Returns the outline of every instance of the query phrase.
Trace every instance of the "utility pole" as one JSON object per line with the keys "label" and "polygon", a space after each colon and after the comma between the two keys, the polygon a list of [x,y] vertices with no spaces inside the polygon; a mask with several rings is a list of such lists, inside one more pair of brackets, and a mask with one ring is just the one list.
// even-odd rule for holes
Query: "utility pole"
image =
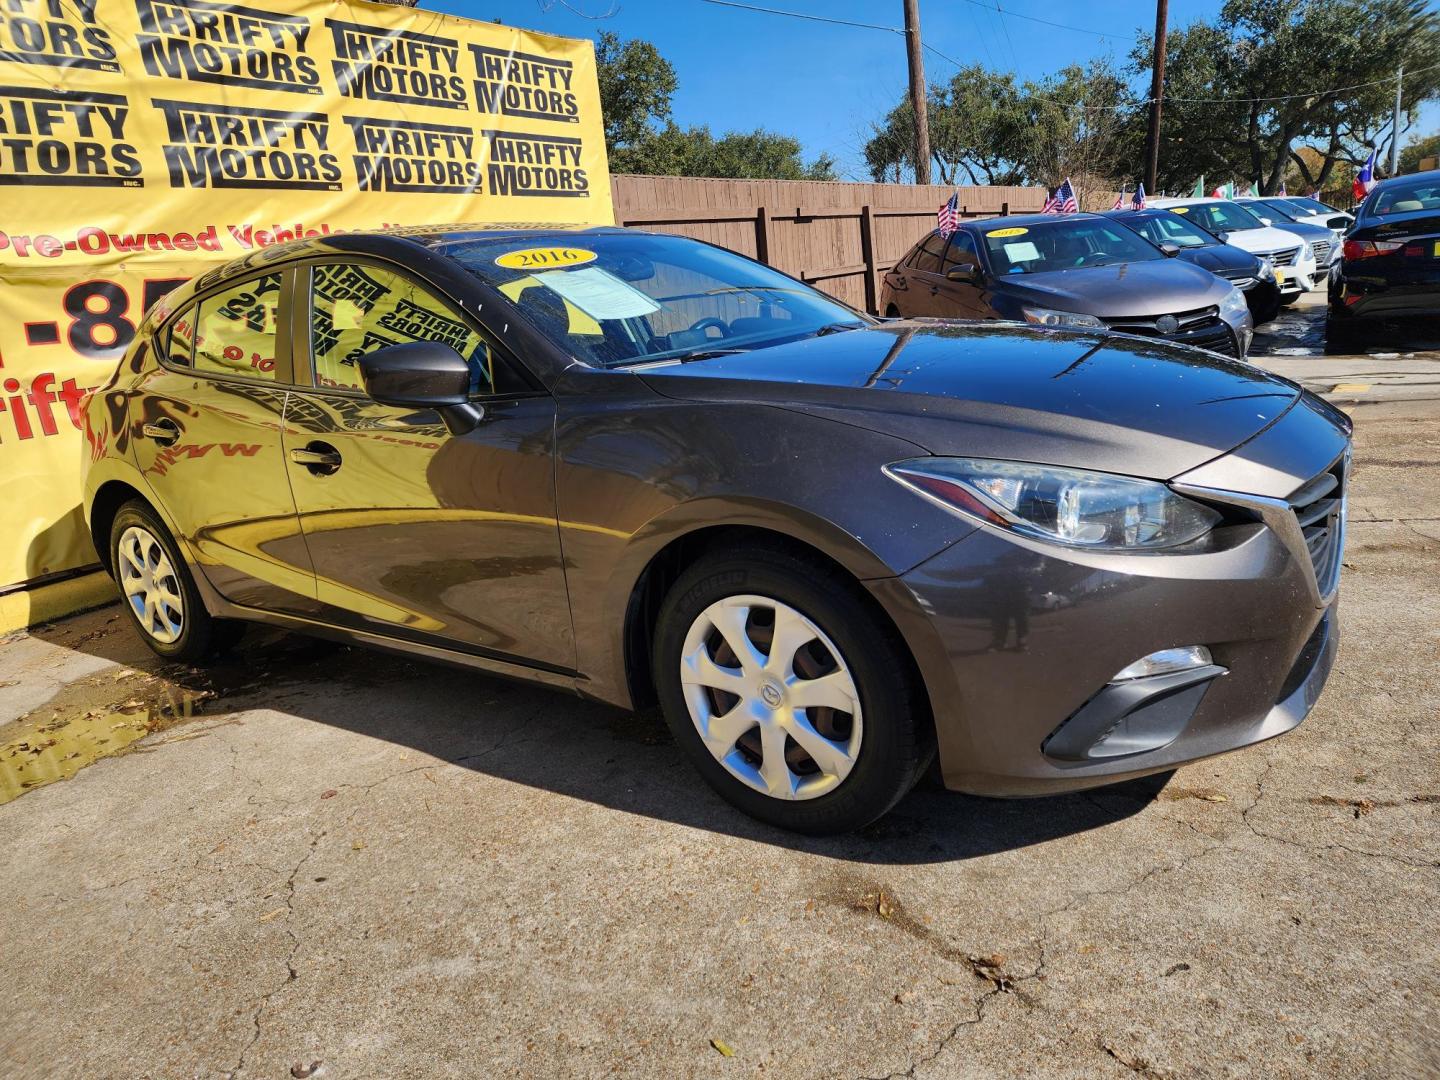
{"label": "utility pole", "polygon": [[904,19],[907,53],[910,97],[915,124],[914,141],[916,184],[929,184],[931,180],[926,86],[924,73],[918,0],[904,0]]}
{"label": "utility pole", "polygon": [[1145,156],[1145,184],[1148,191],[1158,190],[1158,163],[1167,36],[1168,0],[1157,0],[1150,107]]}
{"label": "utility pole", "polygon": [[1404,68],[1402,63],[1398,70],[1392,128],[1392,132],[1388,175],[1392,177],[1397,175],[1399,167],[1400,142],[1402,115],[1402,96]]}

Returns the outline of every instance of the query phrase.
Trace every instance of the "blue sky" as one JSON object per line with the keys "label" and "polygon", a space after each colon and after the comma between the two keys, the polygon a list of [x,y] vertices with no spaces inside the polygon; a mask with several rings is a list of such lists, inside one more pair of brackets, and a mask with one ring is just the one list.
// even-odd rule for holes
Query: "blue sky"
{"label": "blue sky", "polygon": [[[901,35],[749,12],[690,0],[494,0],[482,6],[466,0],[421,0],[421,7],[574,37],[590,37],[602,30],[650,40],[675,67],[679,85],[673,106],[680,125],[707,123],[717,133],[762,127],[799,136],[810,158],[824,150],[837,158],[842,179],[866,179],[861,149],[871,126],[899,99],[906,86],[904,43]],[[1070,62],[1108,55],[1123,64],[1140,27],[1153,28],[1154,7],[1110,0],[1058,6],[1037,0],[1000,0],[1006,16],[973,0],[921,0],[922,32],[928,44],[958,61],[1015,71],[1023,78],[1039,78]],[[887,26],[902,25],[901,0],[745,0],[756,5]],[[1216,0],[1170,0],[1171,26],[1214,16],[1220,5]],[[955,68],[932,52],[925,53],[926,75],[930,81],[947,80]],[[1057,29],[1021,19],[1024,14],[1116,35],[1108,37]],[[1431,104],[1422,117],[1422,131],[1440,130],[1440,107]]]}

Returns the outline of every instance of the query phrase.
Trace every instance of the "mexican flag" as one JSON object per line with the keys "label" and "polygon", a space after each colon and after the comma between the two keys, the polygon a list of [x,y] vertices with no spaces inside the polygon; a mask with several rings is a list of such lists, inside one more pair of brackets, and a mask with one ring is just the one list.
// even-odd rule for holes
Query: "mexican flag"
{"label": "mexican flag", "polygon": [[1228,199],[1233,199],[1235,196],[1234,186],[1233,182],[1227,182],[1226,184],[1218,186],[1210,193],[1212,198]]}
{"label": "mexican flag", "polygon": [[1197,181],[1193,190],[1190,196],[1195,198],[1204,197],[1206,193],[1203,173]]}

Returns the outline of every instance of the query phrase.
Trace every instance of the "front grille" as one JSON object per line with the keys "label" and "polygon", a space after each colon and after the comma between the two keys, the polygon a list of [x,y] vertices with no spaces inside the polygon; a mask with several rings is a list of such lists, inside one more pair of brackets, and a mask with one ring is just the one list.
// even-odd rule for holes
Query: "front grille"
{"label": "front grille", "polygon": [[1211,306],[1173,314],[1178,325],[1175,331],[1163,334],[1156,324],[1163,316],[1111,317],[1103,320],[1110,329],[1120,332],[1208,349],[1231,356],[1237,356],[1236,342],[1228,324],[1219,318],[1217,306]]}
{"label": "front grille", "polygon": [[1315,575],[1318,589],[1322,597],[1328,597],[1334,590],[1338,581],[1343,540],[1343,523],[1345,462],[1343,456],[1331,468],[1312,479],[1288,500],[1301,530]]}
{"label": "front grille", "polygon": [[1270,253],[1261,253],[1262,258],[1269,257],[1275,266],[1288,266],[1294,264],[1299,254],[1299,247]]}
{"label": "front grille", "polygon": [[1330,241],[1314,241],[1311,245],[1317,265],[1323,266],[1328,264],[1328,260],[1332,245]]}
{"label": "front grille", "polygon": [[1219,275],[1242,291],[1250,289],[1258,280],[1252,275],[1242,270],[1223,271]]}

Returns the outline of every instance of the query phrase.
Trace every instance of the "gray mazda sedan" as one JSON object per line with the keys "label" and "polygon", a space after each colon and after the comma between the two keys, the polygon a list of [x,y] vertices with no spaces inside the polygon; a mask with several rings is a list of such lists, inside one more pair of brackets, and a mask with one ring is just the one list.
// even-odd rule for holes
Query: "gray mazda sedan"
{"label": "gray mazda sedan", "polygon": [[450,226],[331,236],[272,248],[200,276],[156,303],[111,380],[88,400],[85,515],[132,623],[160,656],[196,663],[233,642],[247,620],[377,646],[553,686],[631,710],[658,703],[682,748],[717,793],[763,821],[812,834],[856,829],[889,810],[935,758],[949,788],[988,795],[1035,795],[1103,785],[1262,741],[1298,726],[1318,698],[1334,657],[1350,440],[1346,417],[1292,383],[1213,353],[1096,329],[874,321],[763,265],[695,240],[609,228]]}

